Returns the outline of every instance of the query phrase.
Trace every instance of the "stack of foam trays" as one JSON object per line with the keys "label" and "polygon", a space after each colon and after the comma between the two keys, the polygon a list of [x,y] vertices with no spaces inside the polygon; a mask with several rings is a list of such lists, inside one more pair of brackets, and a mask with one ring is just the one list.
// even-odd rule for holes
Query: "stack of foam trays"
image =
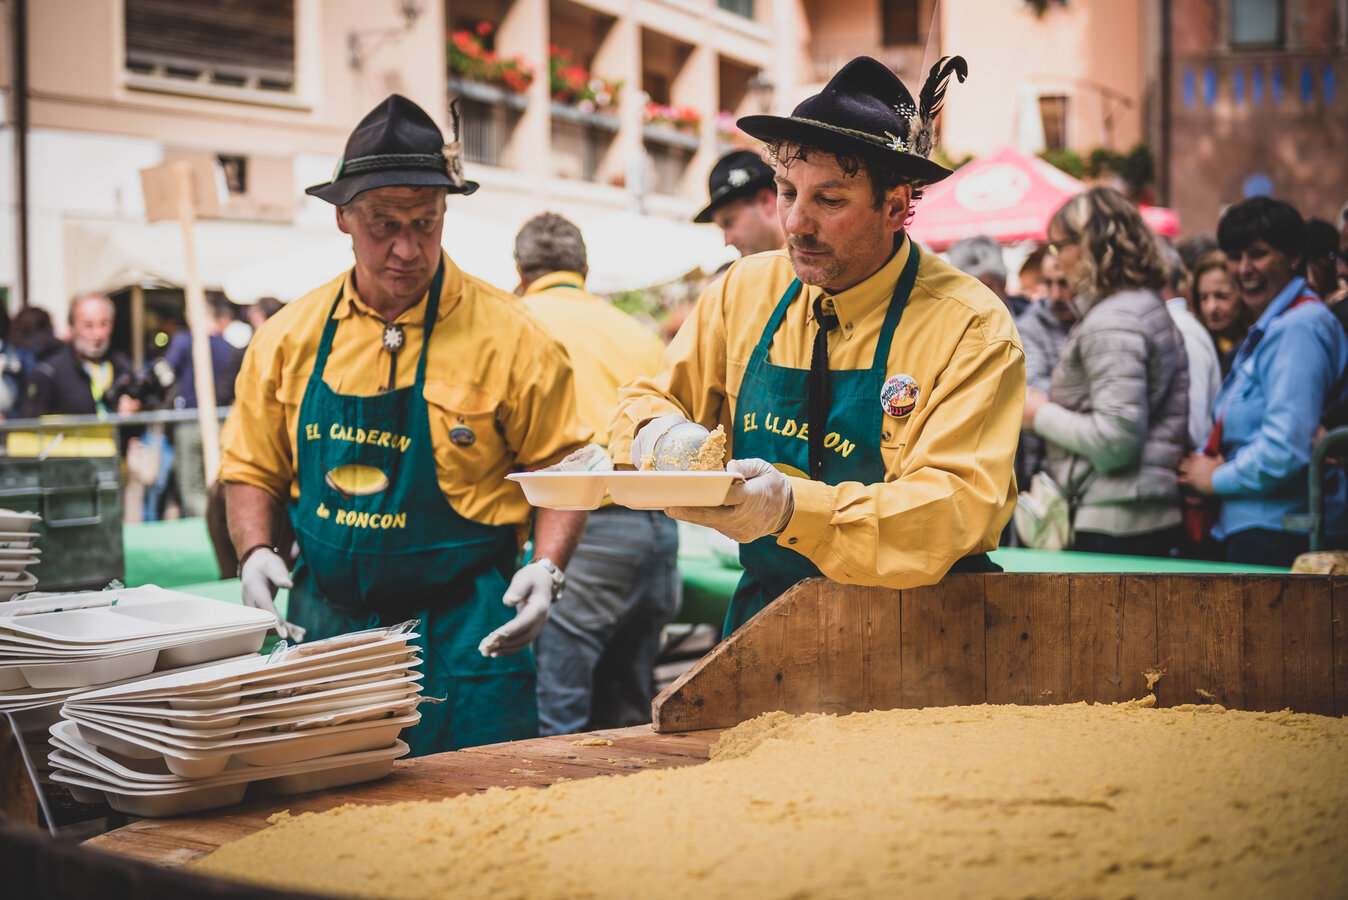
{"label": "stack of foam trays", "polygon": [[84,693],[64,702],[60,721],[51,726],[51,779],[66,784],[77,802],[104,802],[127,814],[150,817],[182,815],[239,803],[251,788],[274,794],[294,794],[372,780],[390,773],[394,761],[409,751],[397,735],[419,721],[420,659],[413,645],[415,621],[403,625],[349,634],[294,646],[281,642],[269,657],[254,656]]}

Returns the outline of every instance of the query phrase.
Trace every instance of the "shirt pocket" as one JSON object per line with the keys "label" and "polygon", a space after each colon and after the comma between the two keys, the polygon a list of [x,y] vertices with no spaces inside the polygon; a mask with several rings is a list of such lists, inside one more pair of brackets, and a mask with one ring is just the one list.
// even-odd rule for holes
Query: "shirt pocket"
{"label": "shirt pocket", "polygon": [[498,399],[474,385],[427,382],[424,389],[432,440],[438,472],[449,483],[476,484],[506,467],[506,446],[497,420],[500,403]]}
{"label": "shirt pocket", "polygon": [[882,415],[880,440],[882,448],[886,450],[895,450],[901,448],[907,443],[909,424],[913,417],[912,412],[902,417],[897,417],[887,414]]}

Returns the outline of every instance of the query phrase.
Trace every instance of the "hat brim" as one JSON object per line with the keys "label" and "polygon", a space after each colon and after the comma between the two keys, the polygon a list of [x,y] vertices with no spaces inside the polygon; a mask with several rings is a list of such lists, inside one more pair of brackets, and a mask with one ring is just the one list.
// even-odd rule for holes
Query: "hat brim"
{"label": "hat brim", "polygon": [[774,180],[775,175],[771,173],[764,173],[739,186],[720,194],[714,199],[695,216],[692,221],[698,224],[712,223],[712,218],[716,211],[738,198],[751,196],[764,188],[775,188]]}
{"label": "hat brim", "polygon": [[738,128],[753,137],[766,143],[782,141],[831,152],[849,153],[890,167],[900,174],[927,184],[937,183],[952,174],[950,170],[931,160],[903,151],[895,150],[861,136],[817,122],[798,118],[763,115],[741,117],[736,123]]}
{"label": "hat brim", "polygon": [[460,186],[453,185],[447,174],[433,171],[392,170],[365,173],[309,187],[305,190],[306,194],[317,197],[338,206],[346,205],[359,193],[381,187],[410,186],[443,186],[452,194],[470,195],[478,189],[479,183],[467,180]]}

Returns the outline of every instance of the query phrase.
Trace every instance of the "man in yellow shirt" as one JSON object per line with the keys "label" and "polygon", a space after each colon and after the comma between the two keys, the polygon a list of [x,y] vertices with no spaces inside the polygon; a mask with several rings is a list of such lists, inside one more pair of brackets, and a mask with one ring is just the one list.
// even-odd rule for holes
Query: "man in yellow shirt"
{"label": "man in yellow shirt", "polygon": [[1015,506],[1013,463],[1025,393],[1024,357],[1009,311],[988,288],[918,247],[903,231],[921,188],[950,174],[929,159],[935,120],[950,73],[967,74],[962,57],[938,62],[916,102],[898,78],[880,62],[863,56],[847,64],[818,94],[803,101],[790,117],[750,116],[738,121],[744,131],[767,142],[774,166],[786,250],[742,259],[702,295],[695,313],[669,347],[658,375],[624,388],[610,434],[610,453],[618,464],[669,455],[672,443],[720,424],[730,436],[728,469],[746,476],[721,507],[670,509],[674,517],[711,526],[740,543],[744,573],[724,626],[728,635],[798,580],[821,575],[845,583],[901,588],[933,583],[950,571],[994,571],[987,557]]}
{"label": "man in yellow shirt", "polygon": [[[253,339],[237,380],[236,421],[222,459],[230,534],[238,553],[245,604],[273,610],[276,590],[293,582],[276,544],[281,518],[288,510],[300,551],[289,601],[290,618],[315,638],[418,618],[426,696],[446,698],[444,703],[421,706],[421,723],[405,735],[415,755],[533,736],[537,733],[534,665],[526,650],[543,626],[587,517],[581,513],[531,509],[507,473],[549,466],[585,444],[589,434],[577,420],[571,370],[564,351],[511,296],[461,271],[440,247],[447,193],[471,194],[478,185],[463,178],[457,143],[447,145],[429,115],[405,97],[392,95],[365,117],[352,134],[332,181],[307,190],[335,205],[337,226],[352,238],[355,268],[287,306]],[[516,571],[517,553],[533,524],[534,561]]]}
{"label": "man in yellow shirt", "polygon": [[[568,581],[536,643],[540,726],[544,736],[649,723],[654,664],[663,628],[676,614],[681,592],[677,563],[678,537],[676,523],[660,511],[632,510],[610,504],[593,511],[567,572]],[[516,236],[515,255],[526,307],[567,350],[574,368],[578,407],[584,423],[603,435],[612,416],[621,384],[656,373],[665,347],[655,335],[631,317],[584,290],[588,254],[580,230],[566,218],[546,212],[528,221]]]}

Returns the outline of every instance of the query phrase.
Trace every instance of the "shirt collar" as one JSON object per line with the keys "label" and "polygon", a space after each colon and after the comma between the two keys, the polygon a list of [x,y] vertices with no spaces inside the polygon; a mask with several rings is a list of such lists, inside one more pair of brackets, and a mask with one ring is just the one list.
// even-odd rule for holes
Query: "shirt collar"
{"label": "shirt collar", "polygon": [[585,284],[585,275],[575,271],[559,270],[534,280],[524,292],[523,296],[531,296],[550,289],[560,287],[568,287],[583,291]]}
{"label": "shirt collar", "polygon": [[807,301],[807,320],[813,320],[816,297],[824,297],[826,306],[831,299],[836,314],[846,336],[850,336],[846,327],[851,323],[857,322],[874,309],[890,300],[911,251],[912,243],[905,235],[900,247],[880,269],[870,277],[854,286],[836,294],[831,294],[816,286],[808,285],[804,288]]}
{"label": "shirt collar", "polygon": [[1274,298],[1254,326],[1261,332],[1265,332],[1273,320],[1283,312],[1294,302],[1302,296],[1306,289],[1306,278],[1297,276],[1293,278]]}
{"label": "shirt collar", "polygon": [[[442,249],[441,255],[444,265],[444,275],[437,318],[437,322],[443,320],[457,305],[463,293],[463,273]],[[340,320],[356,313],[382,320],[380,316],[361,299],[354,283],[354,267],[346,272],[343,278],[342,296],[332,316]],[[391,324],[420,325],[424,323],[426,300],[424,296],[419,302],[404,312]]]}

